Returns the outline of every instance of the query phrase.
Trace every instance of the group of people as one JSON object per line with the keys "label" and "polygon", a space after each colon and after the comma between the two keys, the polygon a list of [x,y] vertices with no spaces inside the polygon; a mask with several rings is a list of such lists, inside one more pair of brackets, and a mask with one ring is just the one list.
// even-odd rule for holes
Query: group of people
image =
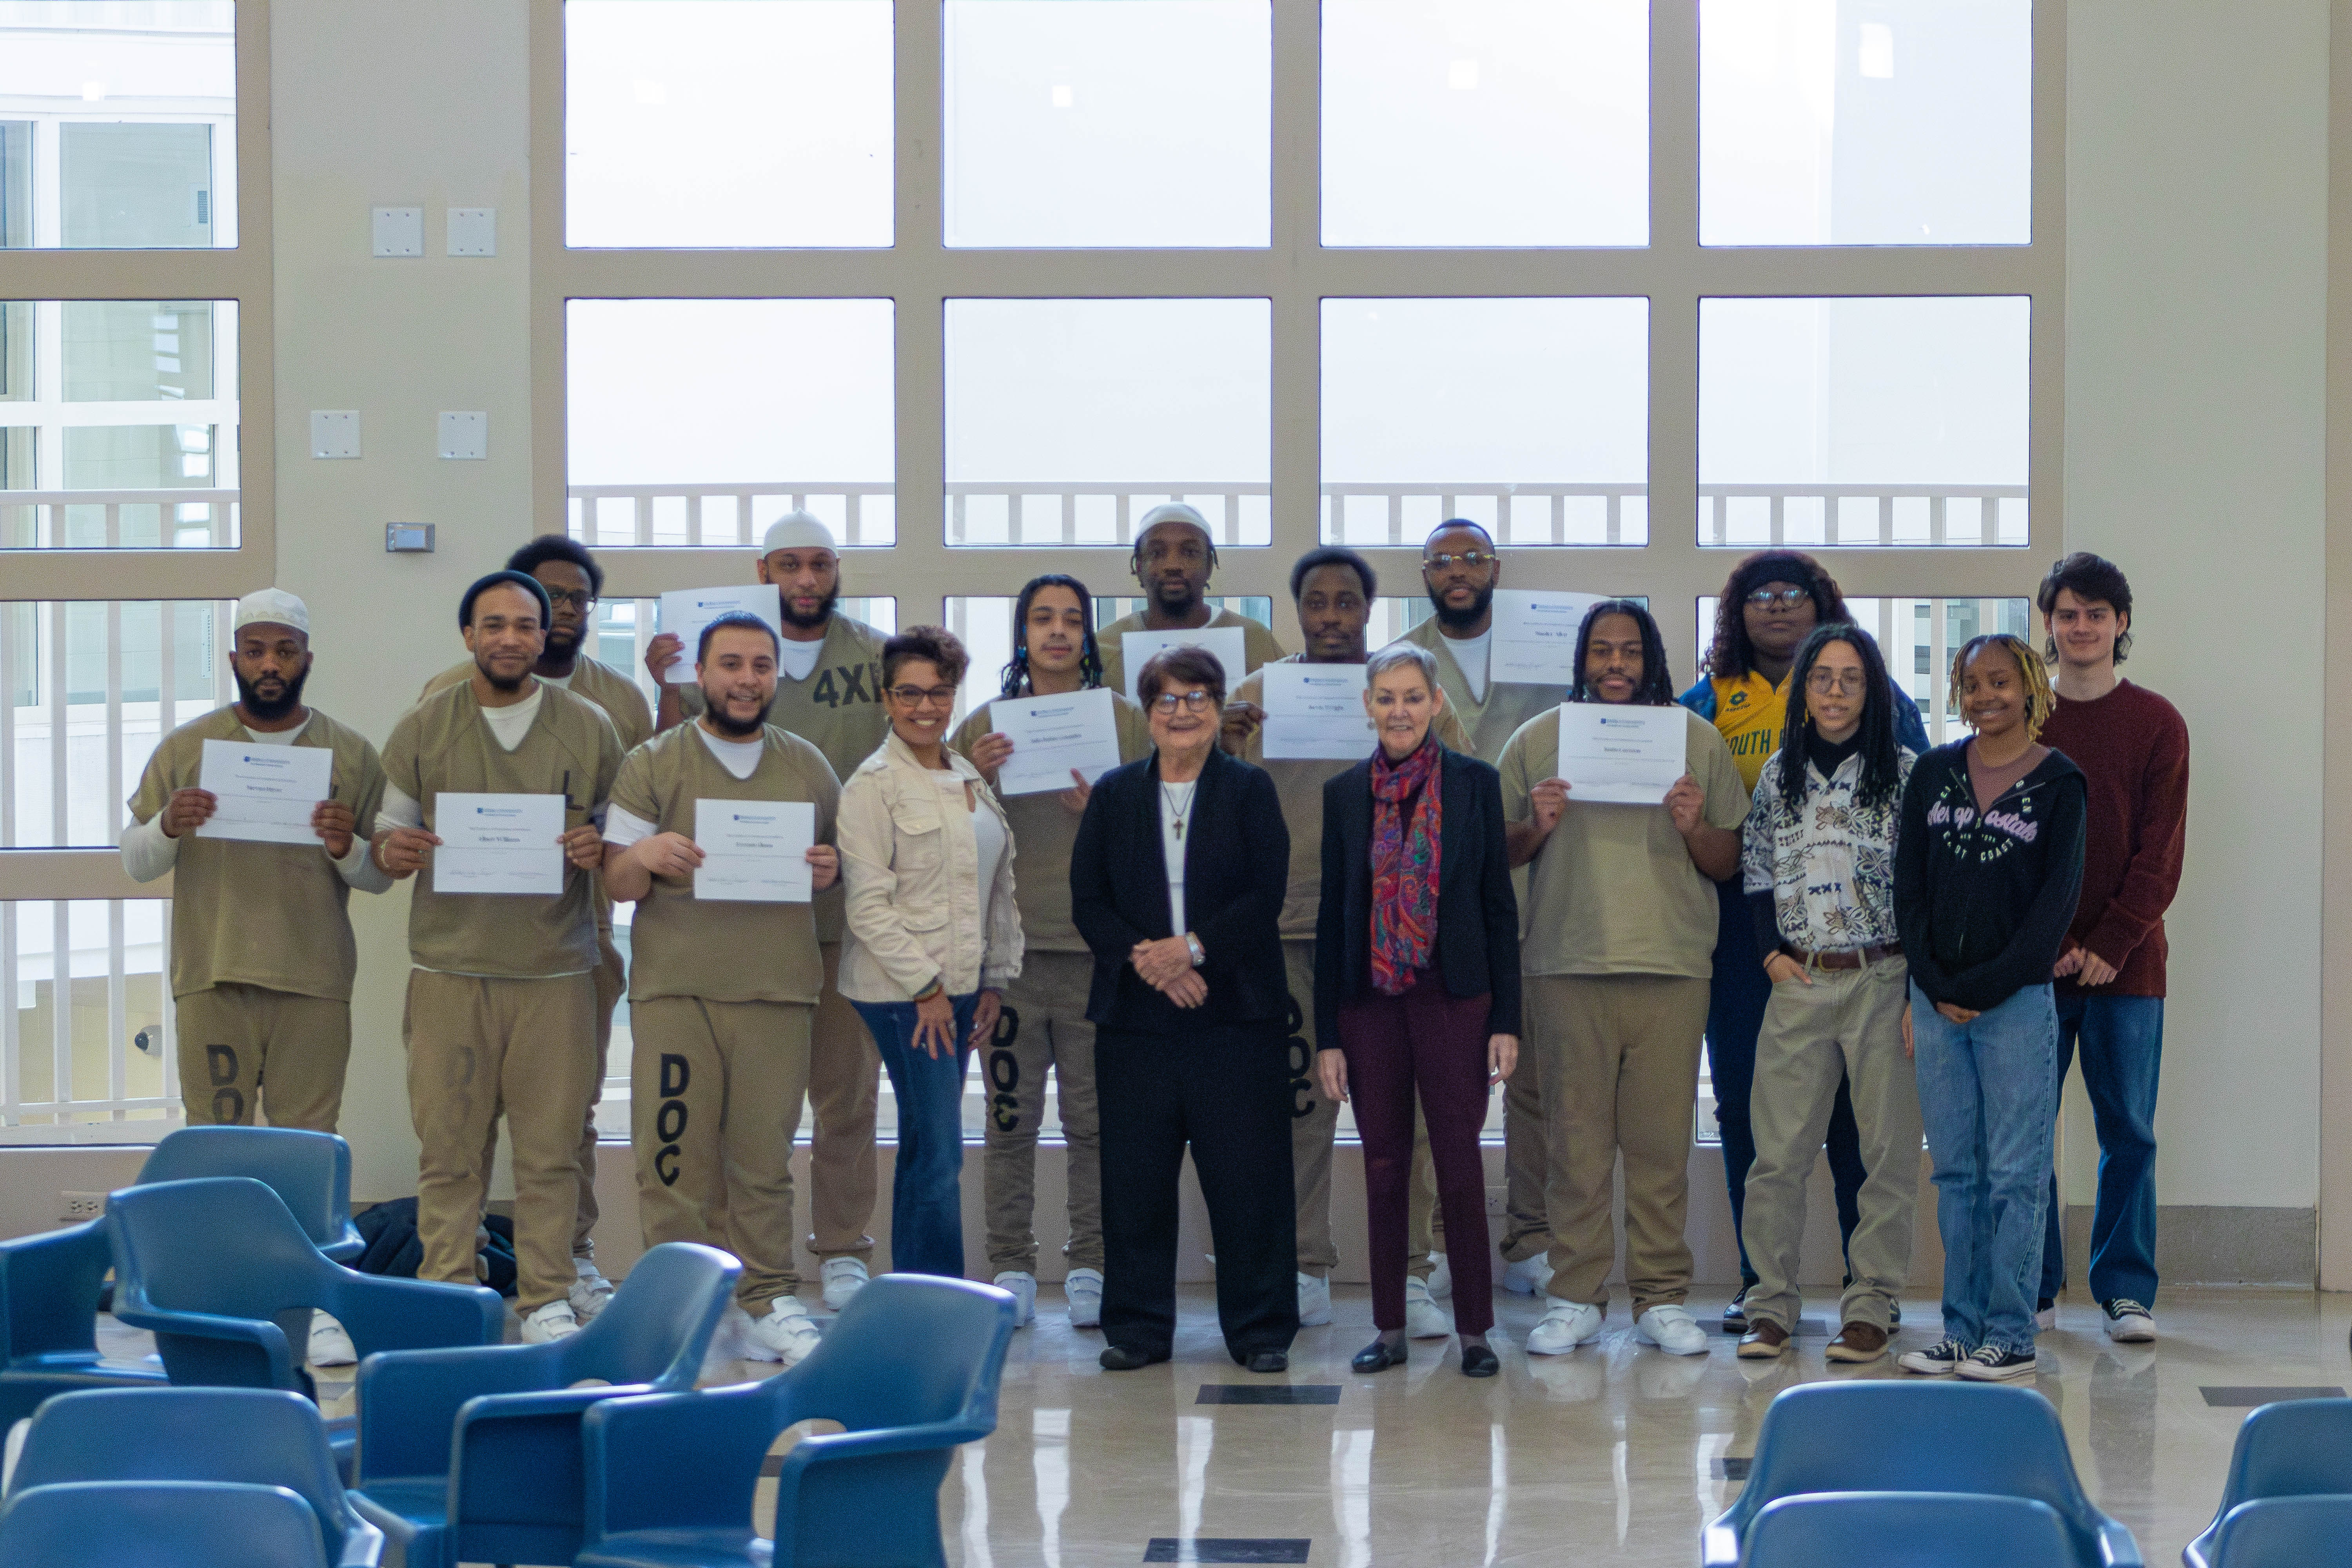
{"label": "group of people", "polygon": [[[1199,513],[1172,503],[1141,520],[1131,562],[1146,607],[1097,632],[1087,586],[1055,574],[1023,587],[999,689],[954,724],[970,658],[937,626],[887,636],[839,614],[840,555],[822,521],[791,513],[768,530],[756,571],[778,589],[782,627],[739,614],[647,650],[661,704],[582,649],[603,572],[576,542],[542,537],[467,592],[457,617],[470,658],[436,679],[383,751],[299,701],[311,655],[300,602],[271,590],[239,604],[231,658],[240,700],[166,737],[142,781],[122,850],[135,877],[175,868],[173,977],[189,1118],[333,1127],[349,1044],[350,896],[430,869],[443,793],[562,795],[564,891],[538,899],[416,889],[405,1033],[426,1278],[469,1280],[499,1119],[513,1150],[519,1304],[527,1340],[569,1333],[611,1293],[593,1260],[594,1103],[614,1005],[631,999],[633,1138],[646,1240],[707,1240],[744,1260],[731,1331],[740,1353],[793,1363],[817,1341],[796,1271],[791,1145],[805,1102],[814,1112],[811,1251],[834,1308],[867,1277],[877,1072],[889,1073],[899,1114],[889,1260],[899,1270],[962,1275],[962,1110],[971,1057],[982,1057],[988,1268],[1029,1320],[1036,1306],[1035,1163],[1049,1072],[1069,1159],[1065,1290],[1073,1324],[1102,1329],[1106,1369],[1135,1369],[1172,1353],[1181,1168],[1189,1151],[1212,1226],[1220,1328],[1241,1365],[1280,1372],[1298,1326],[1330,1321],[1332,1141],[1345,1102],[1362,1139],[1375,1339],[1353,1361],[1368,1373],[1404,1362],[1410,1339],[1460,1335],[1462,1373],[1492,1376],[1493,1268],[1479,1133],[1502,1087],[1507,1179],[1500,1283],[1545,1299],[1528,1352],[1565,1354],[1601,1331],[1616,1252],[1612,1201],[1622,1160],[1626,1281],[1638,1341],[1685,1355],[1710,1342],[1688,1307],[1687,1176],[1702,1046],[1709,1064],[1744,1283],[1724,1318],[1744,1358],[1784,1355],[1797,1322],[1805,1178],[1827,1147],[1847,1272],[1832,1360],[1876,1361],[1899,1323],[1924,1132],[1946,1256],[1943,1338],[1901,1360],[1914,1373],[2021,1376],[2064,1278],[2051,1158],[2059,1081],[2079,1044],[2103,1152],[2089,1284],[2116,1338],[2154,1338],[2154,1138],[2167,906],[2181,865],[2188,737],[2173,708],[2116,673],[2130,645],[2129,584],[2098,556],[2067,556],[2041,586],[2047,655],[2013,635],[1975,637],[1952,658],[1949,707],[1974,734],[1938,748],[1818,562],[1771,550],[1731,573],[1702,679],[1676,699],[1659,626],[1641,601],[1602,600],[1582,617],[1569,685],[1496,679],[1490,651],[1501,553],[1477,523],[1446,521],[1423,548],[1430,616],[1386,648],[1368,647],[1375,571],[1345,547],[1309,551],[1289,574],[1305,649],[1286,658],[1268,629],[1207,603],[1217,550]],[[322,850],[205,837],[204,739],[331,747],[334,786],[311,820]],[[814,813],[810,903],[697,899],[700,802],[806,803]],[[1581,799],[1559,763],[1562,704],[1679,704],[1685,771],[1656,805]],[[1110,689],[1120,765],[1060,790],[1000,795],[1015,742],[991,721],[995,701]],[[1360,665],[1369,753],[1352,761],[1266,757],[1265,665]],[[1124,680],[1122,632],[1241,628],[1246,669],[1175,639]],[[612,900],[635,904],[626,972],[612,935]]]}

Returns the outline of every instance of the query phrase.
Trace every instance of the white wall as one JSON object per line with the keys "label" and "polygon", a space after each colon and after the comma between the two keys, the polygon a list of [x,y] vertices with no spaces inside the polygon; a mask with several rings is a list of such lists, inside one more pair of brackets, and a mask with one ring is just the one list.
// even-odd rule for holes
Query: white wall
{"label": "white wall", "polygon": [[[2164,1204],[2308,1207],[2316,1201],[2322,743],[2323,443],[2328,16],[2324,0],[2069,0],[2066,535],[2069,546],[2108,553],[2132,576],[2140,639],[2126,673],[2170,698],[2190,718],[2192,786],[2187,872],[2174,910],[2158,1177]],[[2086,1202],[2087,1117],[2069,1121],[2070,1197]]]}

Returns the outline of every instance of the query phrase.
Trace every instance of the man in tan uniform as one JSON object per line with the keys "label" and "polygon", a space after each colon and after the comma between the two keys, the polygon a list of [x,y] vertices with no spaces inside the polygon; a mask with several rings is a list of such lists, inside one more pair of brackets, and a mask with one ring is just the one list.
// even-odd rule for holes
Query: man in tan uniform
{"label": "man in tan uniform", "polygon": [[[547,591],[551,607],[545,647],[531,674],[541,682],[568,690],[603,709],[613,723],[625,754],[653,736],[652,710],[632,677],[583,651],[594,634],[595,608],[604,580],[604,569],[585,547],[562,534],[538,536],[509,557],[505,569],[531,576]],[[614,1289],[594,1263],[593,1231],[601,1215],[594,1186],[597,1136],[594,1110],[601,1098],[614,1012],[626,985],[624,962],[614,935],[611,900],[599,883],[594,896],[600,963],[596,970],[598,1075],[579,1146],[578,1208],[572,1250],[578,1277],[569,1294],[577,1319],[585,1323],[608,1303]],[[471,680],[476,666],[467,658],[431,679],[419,695],[420,702],[448,687]]]}
{"label": "man in tan uniform", "polygon": [[[1398,640],[1413,642],[1435,654],[1447,711],[1457,714],[1470,737],[1469,753],[1495,764],[1519,727],[1568,700],[1566,687],[1490,680],[1493,595],[1500,581],[1499,553],[1484,527],[1457,518],[1440,524],[1424,543],[1423,579],[1435,614]],[[1547,1132],[1534,1051],[1525,1051],[1505,1090],[1507,1192],[1502,1282],[1508,1290],[1541,1295],[1549,1278],[1551,1236],[1546,1215]],[[1525,869],[1514,871],[1524,926],[1529,906]],[[1422,1184],[1415,1184],[1415,1213],[1422,1207]]]}
{"label": "man in tan uniform", "polygon": [[[1015,900],[1024,941],[1022,971],[1005,988],[1002,1023],[984,1058],[989,1110],[984,1184],[989,1257],[996,1285],[1015,1294],[1024,1324],[1034,1312],[1038,1248],[1034,1227],[1035,1147],[1044,1114],[1045,1076],[1051,1068],[1066,1146],[1068,1229],[1065,1291],[1073,1327],[1099,1326],[1103,1279],[1099,1131],[1093,1065],[1095,1026],[1086,1017],[1093,973],[1092,956],[1073,923],[1068,864],[1091,785],[1075,775],[1066,789],[1000,796],[1013,837]],[[1093,596],[1076,578],[1050,574],[1025,584],[1015,606],[1013,662],[1003,681],[1006,698],[1057,697],[1099,687],[1101,655],[1091,627]],[[971,713],[950,742],[994,787],[1014,742],[993,728],[992,703],[983,702]],[[1122,763],[1147,757],[1154,747],[1144,710],[1115,690],[1110,695]]]}
{"label": "man in tan uniform", "polygon": [[[1324,784],[1369,755],[1375,742],[1367,723],[1363,752],[1342,759],[1265,758],[1265,675],[1262,669],[1241,682],[1225,708],[1224,746],[1272,776],[1290,835],[1291,854],[1286,891],[1279,926],[1292,1004],[1290,1051],[1294,1177],[1297,1208],[1298,1312],[1303,1327],[1330,1322],[1329,1273],[1339,1259],[1330,1220],[1329,1184],[1339,1103],[1318,1092],[1313,1068],[1318,1045],[1313,1009],[1316,933],[1320,898]],[[1307,552],[1292,568],[1290,585],[1307,647],[1301,655],[1271,662],[1362,666],[1368,658],[1366,626],[1377,589],[1376,574],[1361,555],[1345,547],[1325,546]],[[1416,1247],[1407,1289],[1407,1326],[1414,1337],[1443,1337],[1452,1329],[1429,1295],[1429,1246]],[[1465,739],[1448,709],[1441,708],[1433,725],[1441,742],[1462,751]]]}
{"label": "man in tan uniform", "polygon": [[636,901],[632,983],[632,1118],[641,1220],[646,1246],[679,1239],[720,1247],[742,1260],[722,1353],[794,1365],[818,1343],[819,1333],[796,1294],[792,1150],[808,1082],[812,1021],[824,973],[811,902],[707,899],[696,889],[706,850],[695,841],[701,804],[735,801],[764,812],[783,802],[812,805],[815,846],[807,851],[813,889],[831,888],[839,873],[832,842],[839,784],[822,752],[766,721],[776,693],[777,634],[757,617],[730,613],[702,630],[697,668],[704,710],[698,721],[670,729],[625,759],[605,827],[605,884],[614,898]]}
{"label": "man in tan uniform", "polygon": [[1268,628],[1229,609],[1212,612],[1204,598],[1218,559],[1206,521],[1196,509],[1178,501],[1153,508],[1140,520],[1129,567],[1146,594],[1147,607],[1100,628],[1097,635],[1103,664],[1103,683],[1118,692],[1125,693],[1124,635],[1129,632],[1238,627],[1245,634],[1246,670],[1228,672],[1232,680],[1283,656],[1284,651]]}
{"label": "man in tan uniform", "polygon": [[[776,700],[769,721],[815,746],[843,780],[881,745],[889,726],[881,695],[881,652],[885,633],[836,612],[841,585],[838,551],[829,527],[809,512],[795,510],[769,525],[757,564],[758,582],[778,585],[782,626]],[[875,1135],[881,1060],[864,1022],[838,991],[837,977],[845,922],[843,892],[837,884],[816,898],[814,912],[825,977],[813,1022],[808,1091],[814,1124],[811,1164],[813,1232],[806,1244],[820,1264],[823,1300],[837,1311],[866,1280],[874,1242],[867,1231],[879,1189]],[[699,685],[662,685],[658,723],[664,731],[705,710]],[[675,634],[665,632],[649,644],[646,664],[656,681],[688,651]]]}
{"label": "man in tan uniform", "polygon": [[464,1282],[475,1279],[476,1240],[499,1117],[505,1119],[514,1166],[518,1302],[526,1342],[550,1342],[579,1328],[568,1294],[579,1277],[570,1256],[577,1204],[579,1133],[595,1082],[596,940],[593,871],[603,863],[599,824],[623,755],[604,710],[530,674],[542,652],[551,604],[544,587],[525,574],[500,571],[474,583],[462,600],[458,621],[478,668],[472,679],[432,696],[400,720],[385,747],[387,786],[373,847],[379,868],[401,879],[435,866],[443,796],[455,793],[562,797],[562,890],[556,894],[446,892],[428,875],[414,890],[410,922],[411,970],[404,1022],[412,1117],[420,1144],[419,1218],[423,1279]]}

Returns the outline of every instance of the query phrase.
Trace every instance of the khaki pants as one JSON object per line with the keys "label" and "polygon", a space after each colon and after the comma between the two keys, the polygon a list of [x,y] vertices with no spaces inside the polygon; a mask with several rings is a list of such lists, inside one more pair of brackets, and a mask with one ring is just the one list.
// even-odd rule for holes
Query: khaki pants
{"label": "khaki pants", "polygon": [[412,1118],[420,1144],[418,1227],[424,1253],[419,1279],[474,1283],[478,1232],[491,1171],[484,1151],[494,1146],[498,1121],[503,1117],[513,1157],[519,1310],[525,1314],[551,1301],[564,1300],[576,1276],[570,1253],[577,1199],[579,1130],[593,1077],[595,991],[591,973],[541,979],[493,979],[411,970],[404,1026]]}
{"label": "khaki pants", "polygon": [[1552,1229],[1550,1296],[1606,1308],[1606,1281],[1615,1257],[1611,1206],[1614,1165],[1622,1152],[1628,1282],[1636,1316],[1653,1306],[1681,1302],[1687,1293],[1693,1260],[1685,1235],[1698,1061],[1710,988],[1705,979],[1638,974],[1528,977],[1526,981],[1527,1012],[1538,1057],[1549,1157],[1546,1207]]}
{"label": "khaki pants", "polygon": [[349,1002],[299,994],[243,984],[227,984],[177,997],[174,1002],[180,1084],[188,1125],[251,1124],[259,1110],[272,1127],[336,1132],[351,1045]]}
{"label": "khaki pants", "polygon": [[1038,1251],[1034,1225],[1036,1146],[1044,1113],[1045,1076],[1051,1068],[1066,1151],[1068,1237],[1064,1252],[1069,1267],[1103,1270],[1099,1129],[1095,1076],[1095,1026],[1086,1017],[1094,964],[1088,952],[1029,952],[1020,975],[1006,988],[1004,1008],[1013,1037],[1008,1044],[986,1043],[981,1053],[989,1100],[983,1183],[988,1258],[992,1270],[1036,1273]]}
{"label": "khaki pants", "polygon": [[1339,1103],[1324,1099],[1315,1082],[1315,1061],[1318,1047],[1313,1012],[1316,944],[1312,940],[1285,939],[1282,944],[1292,1008],[1286,1043],[1296,1216],[1297,1270],[1326,1278],[1339,1259],[1330,1222],[1330,1178]]}
{"label": "khaki pants", "polygon": [[595,985],[596,1027],[595,1073],[578,1152],[578,1199],[572,1250],[575,1260],[593,1259],[593,1232],[601,1214],[594,1190],[598,1138],[596,1114],[606,1073],[613,1023],[617,1005],[625,993],[625,967],[609,928],[599,928],[600,964],[593,973]]}
{"label": "khaki pants", "polygon": [[1750,1321],[1768,1321],[1793,1332],[1801,1309],[1798,1265],[1805,1215],[1805,1183],[1821,1152],[1840,1081],[1849,1081],[1866,1176],[1858,1194],[1860,1217],[1846,1247],[1852,1280],[1841,1302],[1841,1322],[1860,1321],[1885,1330],[1909,1272],[1923,1131],[1914,1066],[1902,1048],[1901,1022],[1907,1002],[1907,968],[1898,956],[1853,971],[1810,970],[1811,985],[1794,979],[1773,984],[1759,1042],[1749,1112],[1758,1152],[1747,1178],[1743,1237],[1759,1280],[1746,1297]]}
{"label": "khaki pants", "polygon": [[1534,1034],[1525,1034],[1517,1068],[1504,1084],[1507,1184],[1507,1222],[1501,1254],[1507,1262],[1515,1263],[1549,1253],[1553,1235],[1547,1216],[1546,1194],[1549,1172],[1545,1104],[1541,1088],[1539,1054],[1534,1047]]}
{"label": "khaki pants", "polygon": [[766,1316],[774,1299],[793,1295],[800,1282],[793,1265],[795,1191],[789,1165],[809,1076],[813,1005],[767,1002],[725,1003],[667,996],[633,1003],[632,1124],[641,1222],[646,1247],[675,1240],[698,1242],[730,1252],[742,1262],[735,1300],[754,1318]]}
{"label": "khaki pants", "polygon": [[881,1059],[864,1021],[838,990],[839,942],[821,943],[824,984],[814,1015],[807,1093],[814,1121],[811,1163],[813,1233],[806,1243],[819,1265],[838,1256],[870,1260],[875,1244],[867,1231],[877,1198],[878,1178],[876,1133]]}

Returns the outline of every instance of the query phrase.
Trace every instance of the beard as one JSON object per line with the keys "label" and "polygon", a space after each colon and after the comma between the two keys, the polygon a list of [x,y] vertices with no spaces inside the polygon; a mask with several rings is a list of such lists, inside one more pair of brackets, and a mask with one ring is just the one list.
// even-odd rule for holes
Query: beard
{"label": "beard", "polygon": [[1436,616],[1444,629],[1467,630],[1488,613],[1495,589],[1489,586],[1476,591],[1472,605],[1463,610],[1453,610],[1444,602],[1441,592],[1433,590],[1429,595]]}
{"label": "beard", "polygon": [[523,680],[529,677],[529,668],[509,679],[500,677],[486,661],[478,658],[476,667],[484,679],[495,690],[504,693],[519,690]]}
{"label": "beard", "polygon": [[811,630],[824,626],[834,615],[841,590],[837,586],[824,596],[815,610],[803,615],[793,610],[790,595],[780,594],[780,605],[782,616],[786,623],[799,629]]}
{"label": "beard", "polygon": [[737,721],[727,712],[723,703],[706,689],[704,692],[707,716],[712,727],[727,737],[736,740],[747,740],[760,733],[766,723],[773,706],[773,697],[750,721]]}
{"label": "beard", "polygon": [[1150,590],[1150,601],[1161,612],[1173,616],[1187,616],[1202,602],[1202,595],[1188,579],[1172,583],[1156,582]]}
{"label": "beard", "polygon": [[547,631],[541,661],[563,662],[573,658],[582,647],[586,629],[584,626],[551,626]]}
{"label": "beard", "polygon": [[285,681],[282,693],[277,699],[263,699],[257,695],[255,685],[247,681],[241,672],[232,671],[238,690],[240,705],[253,717],[267,722],[273,722],[289,716],[300,707],[301,695],[309,672],[306,668]]}

